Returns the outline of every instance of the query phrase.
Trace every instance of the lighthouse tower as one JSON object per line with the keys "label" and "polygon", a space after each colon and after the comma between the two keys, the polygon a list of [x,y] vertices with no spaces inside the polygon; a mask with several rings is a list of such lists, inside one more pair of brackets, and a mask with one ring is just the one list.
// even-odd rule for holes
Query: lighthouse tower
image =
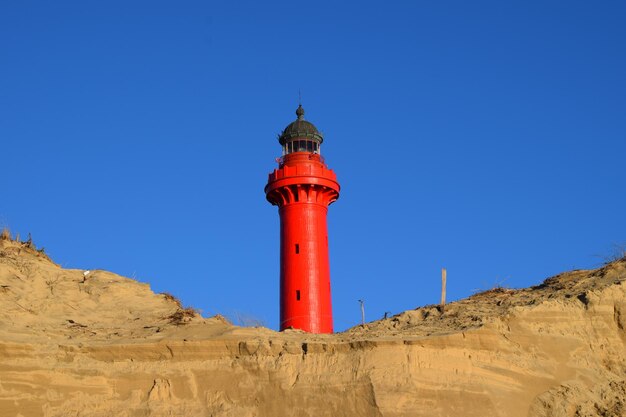
{"label": "lighthouse tower", "polygon": [[340,187],[334,172],[327,167],[320,153],[323,137],[313,124],[304,119],[304,110],[300,104],[296,111],[297,119],[285,128],[278,139],[282,147],[282,156],[278,161],[278,168],[269,174],[268,183],[265,188],[266,198],[271,204],[279,207],[280,225],[280,330],[292,327],[313,333],[333,333],[327,226],[326,218],[328,206],[338,199]]}

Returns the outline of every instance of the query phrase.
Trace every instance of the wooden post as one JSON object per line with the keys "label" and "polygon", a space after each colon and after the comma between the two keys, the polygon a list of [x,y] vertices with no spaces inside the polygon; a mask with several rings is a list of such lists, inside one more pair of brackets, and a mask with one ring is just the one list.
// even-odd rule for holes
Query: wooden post
{"label": "wooden post", "polygon": [[365,320],[364,305],[364,301],[362,300],[358,300],[360,304],[362,320],[362,326],[366,325],[365,324]]}
{"label": "wooden post", "polygon": [[441,299],[441,303],[440,301],[441,306],[445,306],[446,298],[446,286],[447,272],[445,268],[442,268],[442,282]]}

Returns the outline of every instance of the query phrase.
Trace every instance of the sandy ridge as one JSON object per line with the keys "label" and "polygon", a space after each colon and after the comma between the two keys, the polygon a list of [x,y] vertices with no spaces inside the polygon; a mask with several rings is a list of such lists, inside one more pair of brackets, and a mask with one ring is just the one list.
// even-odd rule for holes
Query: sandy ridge
{"label": "sandy ridge", "polygon": [[267,329],[234,327],[220,317],[206,319],[181,306],[172,296],[152,293],[148,285],[104,271],[67,270],[59,267],[36,249],[14,241],[0,240],[0,415],[7,416],[351,416],[626,416],[626,260],[615,262],[597,270],[568,272],[551,278],[534,287],[518,290],[496,288],[447,305],[445,310],[437,306],[426,306],[335,335],[312,335],[291,331],[280,333]]}

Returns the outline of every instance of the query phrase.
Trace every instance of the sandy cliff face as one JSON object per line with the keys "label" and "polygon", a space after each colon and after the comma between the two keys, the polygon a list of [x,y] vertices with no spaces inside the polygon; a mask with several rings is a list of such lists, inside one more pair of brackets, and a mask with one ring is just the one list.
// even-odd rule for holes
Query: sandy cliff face
{"label": "sandy cliff face", "polygon": [[152,293],[147,285],[103,271],[64,270],[25,244],[0,240],[0,416],[395,416],[626,416],[626,260],[592,271],[573,271],[549,279],[537,287],[520,290],[495,289],[446,306],[445,312],[437,307],[424,307],[339,334],[317,336],[291,331],[279,333],[263,328],[238,328],[219,318],[204,319],[181,306],[169,296]]}

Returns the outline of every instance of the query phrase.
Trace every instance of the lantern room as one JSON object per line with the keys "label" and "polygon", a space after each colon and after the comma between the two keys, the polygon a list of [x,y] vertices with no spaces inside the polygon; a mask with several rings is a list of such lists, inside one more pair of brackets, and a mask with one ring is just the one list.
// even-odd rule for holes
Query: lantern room
{"label": "lantern room", "polygon": [[296,111],[297,119],[288,125],[279,136],[278,139],[282,147],[282,152],[283,156],[289,154],[299,152],[304,152],[316,154],[320,154],[321,143],[323,142],[323,137],[313,124],[304,119],[304,110],[300,104]]}

